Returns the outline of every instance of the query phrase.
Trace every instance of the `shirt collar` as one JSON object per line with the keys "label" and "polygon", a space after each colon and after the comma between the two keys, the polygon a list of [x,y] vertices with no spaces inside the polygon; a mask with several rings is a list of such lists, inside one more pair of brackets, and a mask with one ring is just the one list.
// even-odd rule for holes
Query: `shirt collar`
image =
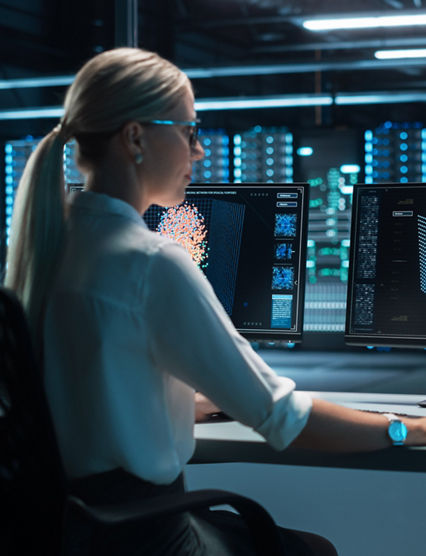
{"label": "shirt collar", "polygon": [[146,228],[147,226],[140,213],[135,208],[125,201],[110,196],[102,193],[95,193],[91,191],[80,191],[70,195],[67,202],[72,210],[81,208],[100,213],[105,213],[119,215],[134,221]]}

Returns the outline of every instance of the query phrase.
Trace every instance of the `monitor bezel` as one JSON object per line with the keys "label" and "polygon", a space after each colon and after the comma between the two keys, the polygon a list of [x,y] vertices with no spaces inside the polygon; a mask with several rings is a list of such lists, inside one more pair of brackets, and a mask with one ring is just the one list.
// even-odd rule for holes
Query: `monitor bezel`
{"label": "monitor bezel", "polygon": [[426,336],[386,334],[374,334],[368,335],[364,333],[355,333],[350,331],[350,326],[353,307],[353,293],[355,265],[355,259],[356,245],[354,240],[357,236],[358,214],[358,197],[359,191],[407,187],[421,187],[426,188],[426,183],[418,182],[385,182],[383,183],[374,183],[370,184],[364,183],[355,184],[353,191],[350,240],[349,262],[347,292],[346,301],[346,313],[344,338],[345,344],[349,346],[380,347],[418,348],[419,349],[426,348]]}
{"label": "monitor bezel", "polygon": [[283,342],[289,344],[298,344],[302,342],[304,317],[305,293],[306,269],[307,238],[308,232],[309,206],[309,183],[305,182],[243,182],[239,183],[225,182],[212,182],[208,183],[202,182],[190,183],[186,190],[189,192],[196,188],[206,190],[214,188],[257,188],[261,187],[284,188],[300,188],[303,192],[303,197],[301,211],[302,222],[300,228],[300,240],[299,244],[300,254],[300,260],[298,276],[299,281],[298,290],[296,329],[289,331],[274,331],[270,329],[262,331],[250,330],[239,328],[235,328],[241,335],[250,341],[255,342]]}

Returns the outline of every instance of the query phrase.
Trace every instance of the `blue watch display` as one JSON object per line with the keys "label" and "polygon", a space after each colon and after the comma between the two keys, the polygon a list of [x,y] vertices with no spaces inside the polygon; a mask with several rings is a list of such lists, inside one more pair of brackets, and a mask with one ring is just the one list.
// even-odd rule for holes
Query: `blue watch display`
{"label": "blue watch display", "polygon": [[387,413],[383,415],[386,416],[389,421],[388,431],[388,435],[392,442],[393,446],[400,446],[404,445],[408,433],[406,425],[399,419],[396,415]]}

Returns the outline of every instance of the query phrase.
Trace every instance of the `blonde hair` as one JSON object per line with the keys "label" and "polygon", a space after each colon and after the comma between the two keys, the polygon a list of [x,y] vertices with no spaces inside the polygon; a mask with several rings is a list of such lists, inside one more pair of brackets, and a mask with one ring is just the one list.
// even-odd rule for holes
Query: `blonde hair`
{"label": "blonde hair", "polygon": [[82,67],[67,92],[64,103],[64,114],[60,124],[49,133],[40,143],[29,159],[19,185],[12,218],[11,239],[8,250],[5,285],[15,290],[26,311],[35,344],[40,349],[44,309],[63,248],[65,225],[63,155],[63,148],[68,139],[75,138],[79,148],[79,159],[82,164],[94,164],[102,154],[108,140],[128,121],[154,119],[174,106],[189,85],[188,78],[175,65],[152,52],[134,48],[119,48],[101,53],[90,60]]}

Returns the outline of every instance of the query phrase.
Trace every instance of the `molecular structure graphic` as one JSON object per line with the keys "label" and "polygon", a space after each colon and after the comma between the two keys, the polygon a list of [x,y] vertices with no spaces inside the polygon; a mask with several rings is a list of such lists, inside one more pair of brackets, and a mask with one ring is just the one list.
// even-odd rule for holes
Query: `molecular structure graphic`
{"label": "molecular structure graphic", "polygon": [[294,214],[279,213],[275,215],[275,226],[274,233],[276,237],[295,237],[296,233],[296,220],[297,216]]}
{"label": "molecular structure graphic", "polygon": [[207,230],[204,223],[204,218],[196,206],[185,202],[178,206],[167,209],[162,215],[157,228],[157,232],[181,244],[189,253],[195,263],[202,269],[208,267],[208,248],[206,238],[207,234]]}
{"label": "molecular structure graphic", "polygon": [[288,243],[279,243],[279,244],[275,246],[275,255],[276,259],[281,260],[291,260],[291,259],[293,255],[293,248],[292,244]]}
{"label": "molecular structure graphic", "polygon": [[278,266],[274,266],[273,269],[272,288],[279,290],[292,290],[294,283],[294,271],[293,267]]}

